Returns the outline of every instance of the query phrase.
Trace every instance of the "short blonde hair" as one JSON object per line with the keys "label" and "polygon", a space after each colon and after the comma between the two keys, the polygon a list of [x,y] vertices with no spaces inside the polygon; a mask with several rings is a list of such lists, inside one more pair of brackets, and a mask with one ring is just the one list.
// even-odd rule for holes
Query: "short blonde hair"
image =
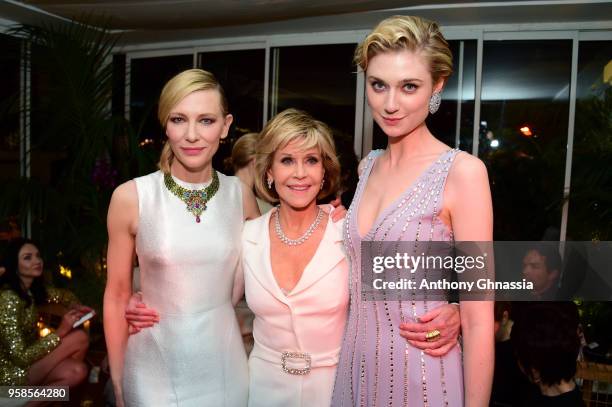
{"label": "short blonde hair", "polygon": [[441,32],[437,23],[426,19],[414,16],[401,16],[397,15],[381,21],[356,49],[353,61],[365,72],[371,59],[381,53],[404,50],[422,53],[429,62],[431,76],[434,84],[440,80],[448,78],[452,73],[452,55],[447,42]]}
{"label": "short blonde hair", "polygon": [[231,157],[230,161],[234,171],[235,172],[242,168],[248,166],[251,160],[255,158],[257,143],[259,139],[259,133],[248,133],[241,136],[234,144],[232,148]]}
{"label": "short blonde hair", "polygon": [[296,140],[301,140],[300,147],[305,150],[312,148],[318,148],[321,154],[323,167],[325,171],[324,179],[325,183],[317,198],[319,199],[334,194],[337,190],[339,182],[340,166],[337,156],[331,131],[328,126],[314,118],[306,112],[295,109],[287,109],[277,115],[267,123],[261,134],[257,148],[255,171],[255,187],[258,194],[267,201],[275,203],[279,201],[279,197],[274,187],[267,189],[267,172],[271,168],[275,152]]}
{"label": "short blonde hair", "polygon": [[[228,103],[224,92],[220,84],[212,73],[199,69],[189,69],[178,74],[169,80],[161,91],[158,110],[158,119],[163,129],[165,129],[172,109],[182,100],[188,95],[196,91],[211,90],[219,91],[221,104],[221,110],[224,116],[228,114]],[[158,165],[161,170],[165,173],[170,173],[170,167],[174,158],[174,154],[171,149],[169,144],[167,143],[163,146]]]}

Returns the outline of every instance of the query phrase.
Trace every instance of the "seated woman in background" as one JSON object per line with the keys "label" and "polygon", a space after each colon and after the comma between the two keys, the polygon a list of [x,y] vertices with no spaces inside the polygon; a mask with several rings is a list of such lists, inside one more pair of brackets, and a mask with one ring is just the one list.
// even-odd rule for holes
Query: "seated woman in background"
{"label": "seated woman in background", "polygon": [[[89,342],[87,334],[82,329],[73,329],[73,324],[92,309],[79,305],[74,295],[67,291],[45,286],[43,276],[43,261],[35,243],[27,239],[18,239],[11,242],[6,252],[4,264],[6,271],[0,278],[0,385],[10,386],[19,385],[75,386],[81,383],[87,375],[87,368],[84,361]],[[50,303],[61,304],[71,308],[63,317],[60,325],[56,331],[40,339],[37,327],[38,306]]]}
{"label": "seated woman in background", "polygon": [[[247,133],[240,137],[234,144],[229,162],[236,176],[246,185],[253,190],[255,181],[255,163],[256,147],[259,137],[259,133]],[[268,202],[256,196],[257,202],[261,215],[272,209],[272,205]]]}

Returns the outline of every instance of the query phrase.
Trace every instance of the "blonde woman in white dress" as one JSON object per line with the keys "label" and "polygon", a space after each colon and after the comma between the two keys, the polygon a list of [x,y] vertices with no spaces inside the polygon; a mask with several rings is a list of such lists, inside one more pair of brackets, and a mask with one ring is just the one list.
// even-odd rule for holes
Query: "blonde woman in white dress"
{"label": "blonde woman in white dress", "polygon": [[[108,214],[108,276],[104,300],[104,327],[117,405],[159,407],[246,406],[248,394],[248,379],[246,357],[231,299],[241,297],[241,285],[234,282],[240,261],[240,237],[245,219],[260,216],[252,191],[235,178],[218,173],[212,168],[212,160],[221,139],[226,137],[232,120],[222,89],[212,74],[202,70],[194,69],[179,73],[166,84],[160,97],[158,116],[168,138],[160,159],[160,170],[120,185],[113,194]],[[140,267],[140,282],[143,300],[159,313],[158,324],[136,335],[129,336],[125,313],[132,291],[132,262],[134,250],[138,256]]]}

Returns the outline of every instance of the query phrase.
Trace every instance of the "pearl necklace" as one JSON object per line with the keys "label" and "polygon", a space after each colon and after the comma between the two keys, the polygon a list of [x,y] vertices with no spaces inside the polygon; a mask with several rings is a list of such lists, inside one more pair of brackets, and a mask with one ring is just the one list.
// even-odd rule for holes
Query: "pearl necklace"
{"label": "pearl necklace", "polygon": [[309,227],[303,235],[297,239],[291,239],[286,236],[282,230],[280,223],[279,214],[279,208],[275,212],[275,230],[278,237],[284,244],[291,246],[295,246],[303,244],[311,235],[314,231],[319,225],[323,217],[323,211],[319,206],[317,215],[313,223]]}

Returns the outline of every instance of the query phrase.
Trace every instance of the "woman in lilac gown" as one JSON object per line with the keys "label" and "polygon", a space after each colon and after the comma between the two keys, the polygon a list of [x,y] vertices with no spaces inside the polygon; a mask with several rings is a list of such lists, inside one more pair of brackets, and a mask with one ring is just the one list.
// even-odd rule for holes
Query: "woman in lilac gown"
{"label": "woman in lilac gown", "polygon": [[[445,356],[434,356],[414,346],[405,338],[416,339],[403,323],[443,305],[446,301],[409,300],[403,301],[363,300],[361,270],[361,241],[492,241],[492,206],[486,169],[479,159],[444,145],[432,135],[425,124],[426,116],[438,109],[441,89],[452,70],[452,55],[436,24],[417,17],[396,16],[382,21],[357,49],[355,59],[365,74],[367,97],[373,117],[388,137],[388,149],[375,151],[368,155],[353,202],[346,218],[344,237],[350,264],[350,309],[334,389],[332,406],[488,406],[493,366],[493,331],[492,302],[463,300],[460,304],[463,350],[456,343]],[[435,340],[439,332],[430,332],[431,339]]]}

